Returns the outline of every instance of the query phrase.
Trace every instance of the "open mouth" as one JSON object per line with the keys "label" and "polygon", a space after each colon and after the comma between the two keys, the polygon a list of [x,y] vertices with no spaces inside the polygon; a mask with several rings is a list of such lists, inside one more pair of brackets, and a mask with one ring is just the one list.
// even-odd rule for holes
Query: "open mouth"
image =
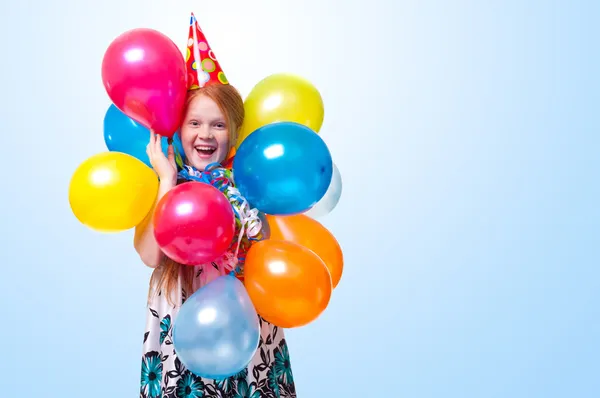
{"label": "open mouth", "polygon": [[200,146],[195,146],[195,148],[200,157],[210,157],[215,152],[217,148],[215,146],[209,145],[198,145]]}

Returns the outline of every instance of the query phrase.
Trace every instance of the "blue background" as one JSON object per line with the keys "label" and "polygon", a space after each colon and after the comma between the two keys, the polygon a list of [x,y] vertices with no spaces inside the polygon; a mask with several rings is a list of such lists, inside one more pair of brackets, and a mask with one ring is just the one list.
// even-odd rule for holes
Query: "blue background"
{"label": "blue background", "polygon": [[261,78],[276,72],[298,73],[313,82],[323,95],[326,112],[322,133],[343,176],[343,199],[332,214],[321,220],[341,242],[346,258],[344,275],[325,314],[310,326],[286,331],[299,398],[352,397],[541,397],[595,397],[599,396],[600,319],[600,210],[600,90],[598,46],[600,3],[589,1],[492,1],[392,0],[282,2],[274,0],[243,2],[109,0],[98,2],[59,0],[51,2],[13,1],[3,5],[0,126],[2,136],[1,261],[0,397],[132,397],[137,395],[149,270],[142,265],[132,247],[132,231],[115,235],[98,234],[80,225],[70,211],[67,194],[69,180],[76,167],[86,158],[105,149],[101,125],[109,102],[101,82],[100,67],[105,49],[116,35],[134,27],[151,27],[166,33],[183,49],[187,40],[189,13],[194,10],[230,81],[245,95]]}

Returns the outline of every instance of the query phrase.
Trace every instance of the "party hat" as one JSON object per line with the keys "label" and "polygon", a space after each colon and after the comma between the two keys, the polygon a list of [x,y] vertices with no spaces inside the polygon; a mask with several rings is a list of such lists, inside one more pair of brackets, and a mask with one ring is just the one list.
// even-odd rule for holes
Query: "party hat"
{"label": "party hat", "polygon": [[211,84],[228,84],[228,81],[220,66],[212,50],[193,13],[192,12],[190,20],[189,38],[188,39],[186,55],[186,61],[188,77],[188,90],[196,89]]}

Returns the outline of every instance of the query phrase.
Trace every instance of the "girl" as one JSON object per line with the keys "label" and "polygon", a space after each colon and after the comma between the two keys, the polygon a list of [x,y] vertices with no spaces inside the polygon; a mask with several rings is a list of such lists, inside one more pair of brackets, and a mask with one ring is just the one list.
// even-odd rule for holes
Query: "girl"
{"label": "girl", "polygon": [[[146,327],[144,336],[140,394],[140,398],[183,398],[218,397],[244,398],[277,397],[296,397],[295,388],[285,338],[282,330],[259,317],[261,328],[261,340],[256,355],[246,369],[236,375],[224,380],[209,380],[196,376],[186,369],[176,356],[172,343],[172,326],[178,310],[186,298],[203,285],[221,274],[212,264],[193,266],[181,265],[165,257],[154,239],[151,216],[145,222],[136,228],[134,245],[142,260],[147,266],[155,268],[151,277]],[[243,102],[236,89],[229,85],[212,85],[189,92],[187,108],[181,130],[181,141],[189,168],[202,171],[209,163],[224,162],[243,119]],[[162,152],[160,136],[152,134],[147,150],[152,165],[161,180],[157,201],[179,182],[173,147],[169,144],[168,157]],[[231,257],[225,256],[216,262],[219,267],[232,268],[232,264],[224,264]]]}
{"label": "girl", "polygon": [[[232,269],[232,255],[226,255],[212,263],[194,266],[181,265],[166,257],[158,246],[154,237],[151,212],[148,218],[136,228],[134,245],[142,261],[154,270],[151,278],[142,358],[140,398],[206,398],[210,397],[233,398],[295,398],[296,394],[286,342],[282,330],[259,317],[261,336],[258,350],[247,368],[235,375],[223,380],[212,380],[199,377],[187,370],[176,355],[172,342],[172,325],[183,302],[198,289],[218,276],[223,269]],[[151,163],[160,180],[158,200],[177,184],[205,169],[210,163],[221,163],[226,159],[244,118],[243,100],[237,90],[227,82],[195,19],[192,14],[187,52],[189,91],[180,136],[187,163],[181,173],[178,173],[172,143],[168,149],[168,157],[162,152],[161,137],[152,132],[147,151]],[[199,63],[204,67],[200,72],[195,68]]]}

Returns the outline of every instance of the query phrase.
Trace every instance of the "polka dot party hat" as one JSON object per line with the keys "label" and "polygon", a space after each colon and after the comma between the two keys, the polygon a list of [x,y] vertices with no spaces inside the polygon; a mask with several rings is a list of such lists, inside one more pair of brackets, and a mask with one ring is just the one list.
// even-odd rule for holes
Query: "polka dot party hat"
{"label": "polka dot party hat", "polygon": [[188,78],[188,90],[193,90],[211,84],[228,84],[227,79],[220,66],[212,50],[193,13],[191,13],[189,35],[187,46],[186,59]]}

